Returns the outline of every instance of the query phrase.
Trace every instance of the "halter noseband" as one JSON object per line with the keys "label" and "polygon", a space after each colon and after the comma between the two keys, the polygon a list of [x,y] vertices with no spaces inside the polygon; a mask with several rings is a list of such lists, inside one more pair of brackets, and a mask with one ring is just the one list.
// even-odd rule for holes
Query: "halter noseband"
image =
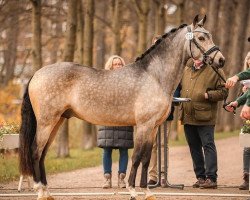
{"label": "halter noseband", "polygon": [[[189,40],[189,45],[191,56],[194,60],[194,58],[191,48],[191,43],[192,41],[199,50],[200,50],[203,55],[203,61],[206,65],[207,64],[211,65],[213,62],[216,55],[220,50],[219,47],[215,46],[215,45],[208,50],[207,51],[200,45],[199,44],[194,37],[193,33],[196,32],[207,33],[209,32],[198,31],[196,30],[192,31],[190,27],[191,26],[187,26],[188,33],[186,35],[186,39]],[[213,57],[212,59],[209,55],[213,52],[216,51],[217,51]]]}

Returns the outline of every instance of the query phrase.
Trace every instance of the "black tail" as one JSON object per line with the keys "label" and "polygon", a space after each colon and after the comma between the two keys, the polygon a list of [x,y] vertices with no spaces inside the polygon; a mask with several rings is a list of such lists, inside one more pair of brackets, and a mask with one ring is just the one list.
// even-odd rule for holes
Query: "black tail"
{"label": "black tail", "polygon": [[37,123],[36,118],[31,104],[28,90],[29,84],[29,82],[26,89],[26,90],[24,94],[21,111],[21,116],[22,120],[21,125],[19,140],[19,168],[22,175],[33,175],[33,171],[32,150],[31,148],[35,138]]}

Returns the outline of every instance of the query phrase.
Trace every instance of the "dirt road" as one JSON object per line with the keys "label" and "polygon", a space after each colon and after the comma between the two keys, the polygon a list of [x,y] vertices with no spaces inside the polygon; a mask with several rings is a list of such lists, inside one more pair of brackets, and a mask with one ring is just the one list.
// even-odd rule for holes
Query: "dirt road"
{"label": "dirt road", "polygon": [[[185,186],[184,190],[165,188],[160,188],[151,190],[158,193],[161,192],[168,193],[168,196],[161,196],[157,195],[157,199],[161,200],[165,199],[196,200],[210,200],[229,199],[233,200],[250,199],[250,195],[248,191],[240,191],[237,187],[242,181],[242,148],[239,147],[238,137],[234,137],[216,141],[216,143],[218,154],[218,182],[219,188],[216,190],[210,190],[194,189],[190,186],[196,181],[193,171],[191,157],[187,146],[170,148],[169,181],[172,184],[184,184]],[[115,193],[115,195],[89,196],[83,196],[79,197],[75,196],[59,196],[55,199],[70,200],[81,199],[86,200],[88,199],[105,200],[117,199],[122,200],[128,199],[129,195],[121,195],[117,192],[127,192],[127,189],[117,189],[117,170],[118,166],[117,163],[113,165],[113,188],[106,190],[101,189],[102,183],[103,183],[102,166],[78,170],[70,172],[62,173],[48,176],[48,182],[52,192],[58,193],[61,192],[102,192],[106,193],[108,192]],[[11,182],[11,183],[0,185],[0,193],[16,193],[15,189],[18,183],[16,182]],[[246,195],[243,197],[231,197],[213,196],[213,194],[235,194]],[[0,197],[0,199],[35,199],[35,197]],[[171,193],[183,193],[182,196],[177,195],[173,197]],[[211,196],[198,196],[198,194],[202,195],[205,193],[211,193]],[[139,185],[140,171],[139,172],[136,183]],[[143,199],[142,195],[137,199]],[[140,191],[138,187],[137,191]]]}

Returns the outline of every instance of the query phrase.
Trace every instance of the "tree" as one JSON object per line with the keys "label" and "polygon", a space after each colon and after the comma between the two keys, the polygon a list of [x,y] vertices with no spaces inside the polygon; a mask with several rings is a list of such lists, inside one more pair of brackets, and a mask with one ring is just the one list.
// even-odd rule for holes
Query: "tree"
{"label": "tree", "polygon": [[147,28],[148,22],[149,4],[149,0],[140,1],[134,0],[132,1],[135,7],[136,11],[139,21],[139,27],[138,38],[138,42],[137,51],[138,55],[145,51],[145,50],[147,46]]}
{"label": "tree", "polygon": [[6,39],[7,47],[4,51],[4,63],[3,68],[5,71],[5,75],[3,79],[3,86],[7,86],[8,82],[14,77],[14,71],[16,62],[17,50],[18,39],[19,31],[19,12],[20,6],[19,1],[15,0],[11,1],[8,1],[6,6],[8,10],[8,16],[7,20],[8,22],[8,26],[6,30]]}
{"label": "tree", "polygon": [[34,69],[34,71],[36,71],[42,67],[42,52],[41,37],[42,33],[41,26],[41,0],[30,0],[32,4],[32,31],[33,35],[32,40],[32,61]]}
{"label": "tree", "polygon": [[121,55],[121,38],[120,34],[121,28],[121,19],[120,21],[122,14],[122,0],[115,0],[113,6],[113,14],[112,23],[112,27],[113,39],[114,37],[112,44],[112,51],[111,49],[112,54]]}
{"label": "tree", "polygon": [[[230,77],[241,71],[243,65],[242,54],[244,47],[245,40],[241,37],[246,35],[246,31],[247,21],[249,13],[250,5],[248,0],[238,0],[237,3],[236,9],[236,13],[241,13],[235,16],[233,25],[231,41],[232,41],[231,45],[231,49],[230,56],[228,57],[230,70],[229,75]],[[225,131],[230,131],[234,129],[236,124],[235,123],[236,122],[235,117],[232,121],[232,117],[228,115],[225,116],[226,121],[225,126]],[[230,90],[229,97],[228,99],[234,99],[237,95],[237,88],[234,88]],[[234,122],[233,124],[232,122],[233,120]]]}
{"label": "tree", "polygon": [[[90,67],[92,66],[93,56],[93,35],[94,25],[93,27],[94,15],[95,7],[94,0],[86,0],[85,20],[84,27],[84,52],[83,61],[84,65],[86,65]],[[96,136],[97,135],[93,134],[94,130],[94,126],[93,126],[89,123],[84,121],[83,124],[83,136],[82,147],[85,149],[89,149],[94,147],[96,143]]]}
{"label": "tree", "polygon": [[99,68],[100,69],[104,68],[105,58],[105,53],[106,49],[105,42],[106,35],[105,24],[100,20],[98,18],[102,19],[103,20],[107,18],[107,10],[106,5],[107,5],[105,1],[97,1],[96,4],[96,13],[99,13],[98,17],[97,19],[96,17],[95,20],[95,37],[94,39],[96,52],[95,57],[95,67]]}
{"label": "tree", "polygon": [[77,40],[77,54],[76,59],[78,63],[83,64],[83,13],[82,2],[81,0],[78,2],[77,13],[77,38],[76,36]]}
{"label": "tree", "polygon": [[[73,61],[74,57],[76,35],[77,15],[75,11],[77,10],[77,0],[70,0],[68,6],[67,25],[67,29],[65,39],[65,44],[63,60],[66,61]],[[57,152],[57,156],[60,157],[67,157],[70,155],[69,152],[69,147],[68,124],[68,120],[65,120],[59,131],[58,147]]]}
{"label": "tree", "polygon": [[165,15],[166,11],[164,7],[165,3],[165,0],[154,0],[154,1],[156,5],[156,12],[155,25],[156,23],[155,30],[155,34],[160,35],[162,35],[164,32],[166,22],[165,21],[166,16]]}

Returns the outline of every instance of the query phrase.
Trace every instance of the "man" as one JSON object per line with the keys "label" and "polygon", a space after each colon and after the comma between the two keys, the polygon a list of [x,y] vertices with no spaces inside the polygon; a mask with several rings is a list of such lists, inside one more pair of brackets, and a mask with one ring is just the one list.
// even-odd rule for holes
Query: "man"
{"label": "man", "polygon": [[[214,132],[217,110],[217,103],[227,97],[228,91],[223,87],[223,83],[219,76],[213,70],[210,66],[204,65],[201,61],[190,59],[185,68],[181,84],[182,88],[181,93],[181,98],[191,98],[191,102],[189,103],[182,104],[180,108],[180,119],[184,127],[185,135],[189,146],[193,164],[193,166],[197,181],[193,186],[195,188],[208,188],[217,189],[217,153],[214,138]],[[226,77],[220,68],[219,73],[224,77]]]}
{"label": "man", "polygon": [[[149,169],[149,179],[148,184],[150,185],[154,185],[156,184],[158,179],[157,166],[157,141],[155,140],[153,145],[151,157]],[[174,111],[174,107],[172,104],[171,109],[171,111],[166,121],[167,129],[167,133],[168,137],[170,135],[171,123],[173,120]],[[165,155],[163,154],[164,148],[164,136],[163,125],[162,125],[158,128],[161,128],[161,152],[162,154],[160,155]],[[174,93],[173,97],[180,97],[180,87],[178,86]],[[156,41],[162,37],[160,35],[156,35],[158,36],[153,37],[152,41],[152,45],[155,44]],[[162,185],[166,182],[165,181],[162,177],[161,183]],[[164,172],[164,166],[163,164],[161,171]]]}

